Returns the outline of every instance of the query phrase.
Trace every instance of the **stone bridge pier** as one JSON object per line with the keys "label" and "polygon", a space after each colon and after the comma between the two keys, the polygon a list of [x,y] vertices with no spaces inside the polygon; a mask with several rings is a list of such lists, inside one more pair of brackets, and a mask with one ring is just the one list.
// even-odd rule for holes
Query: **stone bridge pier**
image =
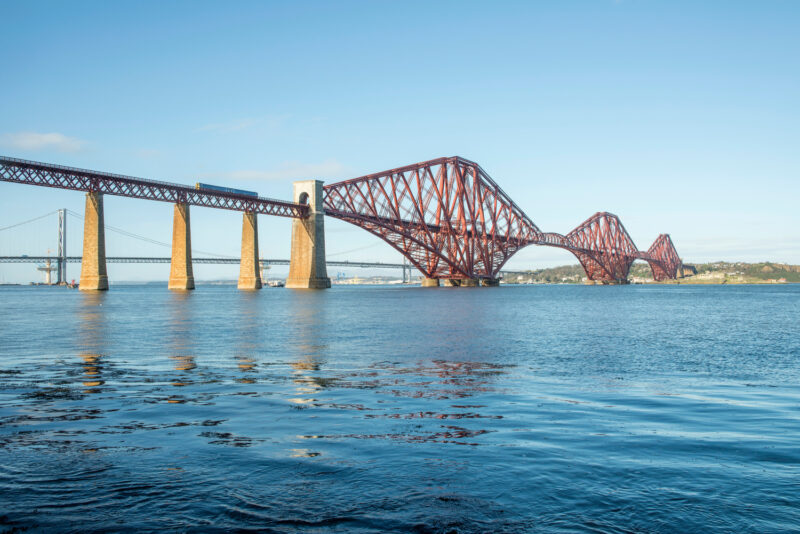
{"label": "stone bridge pier", "polygon": [[[109,286],[106,265],[103,194],[98,192],[87,192],[84,219],[84,236],[79,289],[85,291],[107,290]],[[193,290],[195,286],[192,261],[191,240],[190,207],[188,203],[178,203],[174,205],[172,247],[168,290]],[[238,288],[244,290],[254,290],[261,289],[262,283],[259,260],[257,218],[256,212],[243,212],[242,243]],[[323,269],[324,275],[324,241],[322,245]]]}
{"label": "stone bridge pier", "polygon": [[447,287],[497,287],[499,284],[499,278],[482,278],[442,279],[423,277],[421,283],[421,287],[438,287],[442,286]]}
{"label": "stone bridge pier", "polygon": [[[327,273],[325,254],[323,194],[322,180],[308,180],[294,183],[294,202],[309,206],[309,215],[306,219],[295,218],[292,225],[290,270],[285,287],[300,289],[314,289],[331,288],[331,283]],[[101,192],[87,192],[86,197],[83,252],[80,282],[80,289],[86,291],[107,290],[109,286],[106,267],[103,197]],[[190,206],[186,201],[174,204],[173,214],[172,243],[168,289],[180,291],[193,290],[195,286],[192,260]],[[243,212],[240,267],[238,285],[239,290],[257,290],[263,288],[259,258],[257,214],[253,212]]]}
{"label": "stone bridge pier", "polygon": [[168,285],[169,290],[191,290],[195,288],[192,263],[191,244],[190,217],[189,205],[185,203],[179,203],[174,206],[172,247],[170,274]]}
{"label": "stone bridge pier", "polygon": [[293,219],[292,228],[290,269],[286,284],[286,288],[303,289],[322,289],[331,287],[330,279],[327,274],[325,254],[323,192],[323,182],[319,180],[295,181],[293,202],[308,205],[310,209],[309,216],[304,219]]}
{"label": "stone bridge pier", "polygon": [[257,214],[252,212],[244,212],[243,219],[241,248],[240,267],[240,272],[238,282],[238,288],[242,290],[256,290],[262,288],[261,271],[259,261],[258,238]]}
{"label": "stone bridge pier", "polygon": [[86,197],[84,220],[83,252],[79,285],[79,289],[85,291],[107,290],[109,286],[106,267],[104,224],[103,194],[98,192],[87,192]]}

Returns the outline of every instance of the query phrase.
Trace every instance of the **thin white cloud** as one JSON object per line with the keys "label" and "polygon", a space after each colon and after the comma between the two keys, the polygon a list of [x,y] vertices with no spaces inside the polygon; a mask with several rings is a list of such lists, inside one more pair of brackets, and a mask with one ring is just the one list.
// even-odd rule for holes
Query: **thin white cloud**
{"label": "thin white cloud", "polygon": [[140,149],[135,152],[135,154],[138,158],[145,159],[153,159],[160,158],[163,154],[162,150],[154,149]]}
{"label": "thin white cloud", "polygon": [[55,150],[61,152],[75,152],[79,151],[87,145],[87,141],[57,133],[16,132],[4,134],[0,136],[0,144],[11,148],[29,151],[50,150]]}
{"label": "thin white cloud", "polygon": [[232,133],[254,128],[267,132],[275,132],[279,130],[283,127],[290,116],[285,114],[283,115],[271,115],[256,117],[245,117],[222,122],[205,124],[195,131],[199,132]]}
{"label": "thin white cloud", "polygon": [[213,131],[226,133],[240,131],[251,127],[260,122],[258,119],[252,118],[243,118],[235,120],[221,123],[215,123],[207,124],[199,128],[199,131],[204,132],[213,132]]}
{"label": "thin white cloud", "polygon": [[320,179],[338,177],[345,171],[345,167],[339,162],[331,159],[318,163],[285,162],[277,168],[268,170],[240,170],[206,175],[207,177],[220,178],[232,181],[270,181],[299,180],[315,178]]}

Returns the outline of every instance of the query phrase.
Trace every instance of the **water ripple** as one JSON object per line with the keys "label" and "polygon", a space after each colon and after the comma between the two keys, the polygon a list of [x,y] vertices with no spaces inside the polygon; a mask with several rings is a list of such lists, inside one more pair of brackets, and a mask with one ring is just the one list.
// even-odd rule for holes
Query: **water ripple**
{"label": "water ripple", "polygon": [[0,288],[0,529],[80,532],[129,530],[319,532],[788,532],[800,525],[800,443],[797,430],[800,425],[800,288],[722,287],[505,287],[482,291],[426,291],[410,288],[339,288],[319,293],[270,290],[248,295],[225,287],[202,287],[187,297],[149,286],[117,286],[105,295],[87,295],[50,288]]}

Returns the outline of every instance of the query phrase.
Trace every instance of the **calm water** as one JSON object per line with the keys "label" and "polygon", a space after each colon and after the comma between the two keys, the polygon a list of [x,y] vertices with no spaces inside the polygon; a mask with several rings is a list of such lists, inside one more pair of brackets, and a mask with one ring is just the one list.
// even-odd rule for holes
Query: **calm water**
{"label": "calm water", "polygon": [[229,286],[206,286],[184,295],[156,286],[115,286],[108,294],[92,295],[56,288],[0,288],[0,529],[119,530],[222,530],[255,528],[275,532],[575,532],[783,532],[800,529],[800,286],[520,287],[457,289],[339,287],[319,293],[269,289],[249,295]]}

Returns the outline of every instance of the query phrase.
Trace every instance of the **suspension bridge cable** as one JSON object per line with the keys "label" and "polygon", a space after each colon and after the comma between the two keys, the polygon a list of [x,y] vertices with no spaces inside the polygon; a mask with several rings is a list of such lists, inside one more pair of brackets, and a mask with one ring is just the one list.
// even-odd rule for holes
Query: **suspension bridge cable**
{"label": "suspension bridge cable", "polygon": [[[144,236],[130,232],[126,230],[108,225],[104,225],[104,228],[122,235],[160,246],[171,248],[172,244],[163,242]],[[27,224],[50,216],[59,212],[56,210],[26,221],[0,228],[0,231],[6,230]],[[372,248],[382,244],[378,242],[368,245],[343,251],[328,254],[329,258]],[[220,254],[194,249],[193,251],[198,253],[221,258],[233,258],[233,256]],[[83,216],[67,208],[66,212],[77,219],[84,220]]]}
{"label": "suspension bridge cable", "polygon": [[[136,234],[123,229],[104,224],[104,228],[120,234],[129,237],[154,244],[166,247],[171,248],[171,244],[152,239],[148,237]],[[234,258],[234,256],[224,255],[196,249],[193,249],[193,252],[221,258]],[[81,220],[85,218],[72,210],[67,209],[68,214]]]}
{"label": "suspension bridge cable", "polygon": [[349,250],[326,254],[327,257],[337,256],[350,253],[359,251],[364,250],[378,246],[384,244],[380,242],[377,242],[370,245],[364,246]]}
{"label": "suspension bridge cable", "polygon": [[[123,235],[144,241],[162,246],[168,247],[172,246],[170,244],[152,239],[147,237],[132,233],[125,230],[108,225],[104,224],[104,228]],[[78,219],[83,220],[84,217],[68,209],[69,214]]]}
{"label": "suspension bridge cable", "polygon": [[32,219],[18,223],[8,226],[0,228],[0,231],[6,230],[20,226],[45,218],[57,213],[57,210],[56,210]]}

